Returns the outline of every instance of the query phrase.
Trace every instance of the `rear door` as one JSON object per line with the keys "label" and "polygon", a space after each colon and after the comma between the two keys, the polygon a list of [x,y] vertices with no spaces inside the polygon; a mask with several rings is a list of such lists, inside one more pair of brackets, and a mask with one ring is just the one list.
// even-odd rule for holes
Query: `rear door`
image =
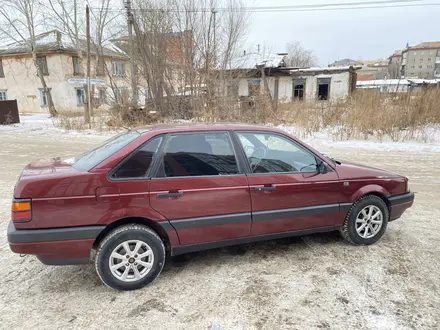
{"label": "rear door", "polygon": [[250,235],[251,224],[251,211],[250,192],[245,173],[238,163],[230,133],[221,131],[197,132],[169,134],[166,139],[164,147],[158,162],[155,177],[151,180],[150,189],[150,203],[152,208],[167,218],[176,230],[181,244],[187,245],[231,239]]}
{"label": "rear door", "polygon": [[251,232],[251,236],[333,226],[345,215],[339,211],[339,203],[344,200],[341,191],[341,184],[335,171],[331,168],[326,174],[320,174],[317,169],[319,159],[311,152],[295,141],[284,135],[270,132],[237,132],[237,136],[242,146],[249,164],[249,169],[248,179],[251,193],[253,222]]}

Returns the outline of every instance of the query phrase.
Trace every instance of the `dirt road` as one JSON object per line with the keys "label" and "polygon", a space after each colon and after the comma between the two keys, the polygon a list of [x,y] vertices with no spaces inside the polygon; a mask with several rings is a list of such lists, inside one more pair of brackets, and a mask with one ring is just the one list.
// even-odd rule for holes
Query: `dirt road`
{"label": "dirt road", "polygon": [[[439,152],[416,152],[327,147],[322,151],[337,157],[346,158],[395,171],[409,176],[411,189],[417,192],[415,205],[399,220],[390,224],[385,235],[379,243],[368,247],[349,246],[335,233],[315,235],[190,254],[180,260],[168,260],[162,274],[151,286],[135,292],[115,292],[102,285],[92,266],[51,267],[42,265],[32,256],[21,257],[9,251],[5,235],[0,242],[2,273],[0,279],[0,328],[11,329],[205,329],[211,324],[220,329],[435,329],[440,326],[440,203]],[[15,182],[23,166],[36,158],[59,155],[74,155],[100,142],[104,137],[58,134],[46,136],[40,131],[16,134],[0,131],[0,230],[5,233],[10,216],[10,202]]]}

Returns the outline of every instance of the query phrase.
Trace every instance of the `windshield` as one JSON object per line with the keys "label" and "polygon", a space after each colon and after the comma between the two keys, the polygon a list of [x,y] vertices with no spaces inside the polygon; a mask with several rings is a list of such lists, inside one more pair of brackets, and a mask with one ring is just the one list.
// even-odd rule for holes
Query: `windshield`
{"label": "windshield", "polygon": [[120,150],[134,140],[140,136],[140,133],[136,131],[127,131],[116,136],[106,141],[99,146],[76,157],[72,166],[76,169],[80,171],[88,171],[96,166],[116,152]]}

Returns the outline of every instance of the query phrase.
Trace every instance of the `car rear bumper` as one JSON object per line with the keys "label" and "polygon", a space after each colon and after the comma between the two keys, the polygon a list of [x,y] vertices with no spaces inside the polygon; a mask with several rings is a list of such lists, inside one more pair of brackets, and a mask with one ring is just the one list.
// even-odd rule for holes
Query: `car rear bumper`
{"label": "car rear bumper", "polygon": [[7,235],[10,247],[13,252],[23,254],[31,254],[36,255],[39,260],[45,264],[54,265],[63,265],[89,263],[90,253],[95,239],[104,228],[104,226],[98,226],[76,227],[48,229],[17,230],[12,222],[9,223]]}
{"label": "car rear bumper", "polygon": [[390,207],[390,221],[396,220],[397,219],[401,217],[405,210],[412,206],[414,201],[414,192],[410,192],[405,194],[389,197]]}

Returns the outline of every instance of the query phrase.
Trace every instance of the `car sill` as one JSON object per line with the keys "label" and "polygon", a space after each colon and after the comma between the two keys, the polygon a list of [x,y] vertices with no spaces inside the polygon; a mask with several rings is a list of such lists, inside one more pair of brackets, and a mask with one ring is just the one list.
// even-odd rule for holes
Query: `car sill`
{"label": "car sill", "polygon": [[190,245],[180,246],[171,249],[171,255],[174,256],[187,253],[200,251],[235,245],[251,243],[261,241],[277,239],[289,237],[300,236],[317,233],[329,232],[334,231],[339,228],[335,226],[325,226],[327,227],[322,227],[304,230],[286,232],[267,235],[262,235],[249,237],[245,237],[236,239],[221,241]]}

